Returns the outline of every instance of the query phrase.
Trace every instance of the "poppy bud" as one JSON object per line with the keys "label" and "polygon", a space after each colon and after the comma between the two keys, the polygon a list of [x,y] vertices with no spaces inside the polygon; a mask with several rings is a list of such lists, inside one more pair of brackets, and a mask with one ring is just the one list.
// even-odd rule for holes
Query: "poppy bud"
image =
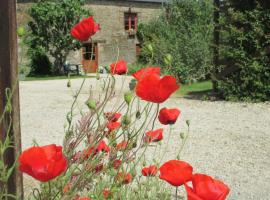
{"label": "poppy bud", "polygon": [[137,146],[137,141],[134,141],[132,144],[132,148],[136,148]]}
{"label": "poppy bud", "polygon": [[181,139],[185,139],[187,136],[188,135],[184,132],[181,132],[180,135]]}
{"label": "poppy bud", "polygon": [[146,46],[147,50],[151,53],[153,53],[153,46],[151,44],[147,44]]}
{"label": "poppy bud", "polygon": [[122,124],[128,126],[131,122],[130,118],[126,115],[125,114],[122,118]]}
{"label": "poppy bud", "polygon": [[172,62],[172,58],[173,59],[171,54],[166,54],[164,58],[164,63],[169,66],[171,66]]}
{"label": "poppy bud", "polygon": [[190,125],[190,120],[186,120],[186,123],[189,128]]}
{"label": "poppy bud", "polygon": [[131,103],[132,97],[133,97],[131,92],[128,92],[124,94],[124,98],[125,102],[129,105]]}
{"label": "poppy bud", "polygon": [[25,35],[25,31],[24,27],[20,27],[17,29],[17,33],[19,37],[23,37]]}
{"label": "poppy bud", "polygon": [[139,119],[141,118],[141,115],[140,111],[137,111],[136,114],[136,118]]}
{"label": "poppy bud", "polygon": [[71,87],[71,82],[72,81],[68,80],[67,85],[68,88]]}
{"label": "poppy bud", "polygon": [[98,72],[96,75],[96,79],[99,80],[100,80],[100,74]]}
{"label": "poppy bud", "polygon": [[86,104],[87,105],[89,109],[94,110],[96,109],[96,102],[95,101],[90,99],[90,100],[87,101]]}
{"label": "poppy bud", "polygon": [[129,88],[132,92],[135,88],[136,86],[136,80],[134,79],[132,79],[129,84]]}

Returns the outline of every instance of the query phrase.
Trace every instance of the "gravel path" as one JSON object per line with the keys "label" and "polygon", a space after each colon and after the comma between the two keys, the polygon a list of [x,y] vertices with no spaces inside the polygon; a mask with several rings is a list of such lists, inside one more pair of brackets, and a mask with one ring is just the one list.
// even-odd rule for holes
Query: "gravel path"
{"label": "gravel path", "polygon": [[[270,187],[270,103],[259,104],[233,103],[220,101],[212,102],[179,98],[172,98],[166,102],[161,107],[178,107],[182,110],[181,119],[173,127],[172,135],[167,149],[166,160],[174,157],[180,144],[178,133],[186,130],[185,120],[191,120],[191,134],[183,153],[183,159],[190,163],[194,168],[196,172],[206,173],[222,180],[230,186],[231,190],[228,200],[270,200],[270,195],[269,191]],[[54,80],[52,81],[40,81],[20,82],[21,114],[21,121],[23,150],[31,145],[33,137],[40,145],[51,143],[62,144],[65,116],[69,109],[72,101],[72,91],[66,87],[67,80]],[[95,79],[88,79],[83,90],[79,105],[83,105],[83,103],[87,98],[87,94],[89,90],[89,85],[96,85]],[[71,82],[73,91],[79,88],[82,79],[75,79]],[[26,177],[26,187],[32,184],[29,177]],[[122,80],[118,80],[117,85],[119,91],[122,86]],[[127,84],[124,84],[123,88],[127,89]],[[169,137],[165,133],[165,141]],[[148,157],[152,156],[151,152],[148,152]],[[165,142],[164,142],[161,148],[165,148]]]}

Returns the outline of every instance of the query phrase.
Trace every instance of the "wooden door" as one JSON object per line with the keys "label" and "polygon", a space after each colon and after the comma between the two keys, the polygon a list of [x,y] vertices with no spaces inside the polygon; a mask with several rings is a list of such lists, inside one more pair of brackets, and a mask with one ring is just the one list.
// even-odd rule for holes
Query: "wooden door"
{"label": "wooden door", "polygon": [[82,62],[83,68],[86,74],[87,73],[96,73],[98,68],[98,50],[97,43],[86,43],[83,45],[82,52]]}

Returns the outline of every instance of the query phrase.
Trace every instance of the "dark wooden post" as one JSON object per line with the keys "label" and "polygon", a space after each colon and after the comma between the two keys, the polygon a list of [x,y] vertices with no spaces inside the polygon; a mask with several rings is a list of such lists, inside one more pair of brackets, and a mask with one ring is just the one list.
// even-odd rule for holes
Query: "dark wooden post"
{"label": "dark wooden post", "polygon": [[[14,163],[21,152],[20,118],[19,97],[19,86],[18,81],[17,46],[17,38],[16,5],[16,0],[0,0],[0,114],[3,113],[4,108],[6,103],[5,94],[5,89],[10,88],[14,90],[11,103],[12,103],[12,124],[10,136],[12,137],[14,148],[9,148],[5,156],[4,162],[10,167]],[[23,186],[22,175],[16,168],[8,181],[8,192],[12,194],[17,196],[19,200],[23,199]],[[6,135],[8,120],[4,120],[0,125],[0,139],[3,140]]]}
{"label": "dark wooden post", "polygon": [[214,22],[214,28],[213,45],[213,63],[214,67],[212,76],[213,90],[215,92],[217,92],[217,83],[215,75],[218,71],[219,61],[219,51],[220,33],[220,26],[219,22],[220,14],[220,0],[214,0],[214,16],[213,14]]}

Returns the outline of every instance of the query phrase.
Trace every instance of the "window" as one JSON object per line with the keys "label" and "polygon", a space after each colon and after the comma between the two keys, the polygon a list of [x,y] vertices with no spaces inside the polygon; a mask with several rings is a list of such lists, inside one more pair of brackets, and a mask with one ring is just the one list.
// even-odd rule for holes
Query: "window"
{"label": "window", "polygon": [[95,47],[94,49],[92,43],[87,43],[83,45],[83,56],[85,60],[95,60],[95,55],[96,57],[95,52]]}
{"label": "window", "polygon": [[124,22],[125,30],[127,31],[134,30],[135,32],[137,31],[138,19],[137,13],[126,12],[125,14],[124,12]]}

